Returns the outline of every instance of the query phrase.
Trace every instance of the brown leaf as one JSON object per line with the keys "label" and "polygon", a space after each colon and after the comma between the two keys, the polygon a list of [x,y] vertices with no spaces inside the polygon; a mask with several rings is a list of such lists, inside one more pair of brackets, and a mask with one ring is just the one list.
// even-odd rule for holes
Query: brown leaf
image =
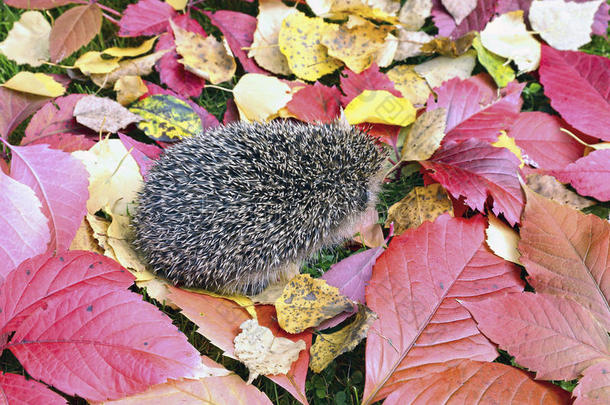
{"label": "brown leaf", "polygon": [[578,210],[594,205],[595,202],[581,196],[567,188],[553,177],[549,175],[532,174],[527,176],[526,183],[535,192],[545,197]]}
{"label": "brown leaf", "polygon": [[469,50],[476,35],[476,31],[472,31],[455,40],[452,40],[447,37],[437,37],[425,44],[421,46],[420,50],[424,53],[438,53],[444,56],[455,57],[462,55]]}
{"label": "brown leaf", "polygon": [[402,149],[401,160],[406,161],[419,161],[429,159],[440,146],[441,142],[445,135],[445,130],[447,114],[447,109],[443,108],[424,112],[413,124]]}
{"label": "brown leaf", "polygon": [[50,38],[50,54],[52,62],[58,62],[69,56],[83,46],[89,43],[100,30],[102,22],[102,10],[94,3],[89,3],[91,4],[74,7],[62,14],[55,22],[51,31]]}
{"label": "brown leaf", "polygon": [[440,184],[436,183],[423,187],[416,187],[412,190],[401,200],[390,207],[388,211],[388,217],[385,226],[389,227],[390,223],[394,222],[394,231],[396,235],[400,235],[409,228],[417,228],[426,221],[434,221],[437,217],[445,212],[448,212],[453,215],[452,203],[444,188]]}

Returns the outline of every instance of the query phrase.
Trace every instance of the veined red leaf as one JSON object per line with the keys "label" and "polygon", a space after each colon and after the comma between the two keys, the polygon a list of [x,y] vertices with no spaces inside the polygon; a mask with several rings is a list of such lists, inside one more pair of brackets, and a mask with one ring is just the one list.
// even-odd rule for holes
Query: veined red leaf
{"label": "veined red leaf", "polygon": [[33,189],[42,204],[42,212],[49,220],[49,225],[51,233],[50,249],[60,251],[68,248],[86,212],[86,202],[88,198],[88,173],[83,164],[69,154],[58,150],[49,149],[47,145],[34,145],[23,147],[11,146],[12,156],[10,176]]}
{"label": "veined red leaf", "polygon": [[520,95],[524,85],[512,81],[502,92],[499,97],[495,97],[496,91],[478,76],[464,80],[455,78],[445,82],[440,88],[436,88],[437,97],[435,102],[433,94],[428,100],[427,111],[443,108],[447,109],[446,133],[443,142],[464,140],[470,138],[475,138],[491,142],[496,142],[500,130],[509,129],[514,121],[518,116],[522,103]]}
{"label": "veined red leaf", "polygon": [[62,397],[54,392],[44,385],[31,379],[27,379],[21,375],[6,373],[0,373],[0,394],[2,398],[1,404],[35,404],[56,405],[67,404],[66,400]]}
{"label": "veined red leaf", "polygon": [[91,4],[73,7],[65,12],[55,20],[50,35],[50,53],[52,62],[58,62],[69,56],[83,46],[87,44],[99,33],[102,22],[102,11],[96,3],[89,3]]}
{"label": "veined red leaf", "polygon": [[610,223],[592,215],[586,215],[566,206],[551,201],[526,188],[527,202],[523,216],[519,246],[521,256],[520,260],[526,268],[530,282],[536,291],[571,298],[590,310],[597,319],[606,329],[610,331],[610,279],[605,275],[610,274]]}
{"label": "veined red leaf", "polygon": [[567,380],[576,379],[587,367],[610,357],[610,338],[605,329],[588,310],[574,300],[564,297],[556,297],[546,294],[523,293],[493,297],[484,301],[462,303],[474,317],[480,330],[489,338],[513,356],[518,364],[536,372],[536,378],[550,380]]}
{"label": "veined red leaf", "polygon": [[77,3],[77,0],[5,0],[4,2],[8,5],[18,8],[25,9],[50,9],[54,8],[68,4]]}
{"label": "veined red leaf", "polygon": [[345,96],[341,96],[341,102],[344,107],[354,98],[360,94],[365,90],[386,90],[398,97],[402,97],[402,95],[399,91],[395,89],[394,84],[388,77],[386,74],[380,72],[377,64],[373,63],[370,67],[358,74],[346,68],[344,71],[346,76],[342,75],[340,79],[340,87]]}
{"label": "veined red leaf", "polygon": [[0,221],[2,232],[0,232],[0,279],[4,278],[12,270],[25,260],[31,257],[45,252],[50,238],[50,233],[47,218],[42,214],[40,201],[31,188],[13,179],[4,173],[0,171],[0,206],[2,210]]}
{"label": "veined red leaf", "polygon": [[429,160],[421,162],[422,166],[429,171],[429,175],[445,187],[453,197],[457,199],[461,196],[466,197],[465,203],[470,207],[482,212],[488,196],[493,197],[492,211],[497,215],[503,213],[508,222],[513,225],[519,221],[524,204],[524,199],[518,177],[518,169],[519,161],[514,154],[505,148],[496,148],[485,142],[472,138],[459,143],[451,141],[444,144]]}
{"label": "veined red leaf", "polygon": [[523,286],[518,268],[491,253],[484,243],[486,222],[481,215],[470,219],[452,218],[446,214],[438,217],[434,223],[426,222],[417,229],[409,230],[392,240],[387,250],[378,258],[373,270],[373,275],[366,290],[367,305],[380,317],[370,328],[366,345],[366,376],[363,404],[369,404],[383,398],[400,387],[405,380],[423,377],[417,372],[418,367],[460,359],[490,361],[497,357],[495,347],[479,332],[467,311],[458,304],[457,299],[473,301],[522,290]]}
{"label": "veined red leaf", "polygon": [[158,0],[141,0],[136,3],[127,6],[119,23],[119,36],[132,37],[146,35],[156,35],[165,32],[168,26],[168,20],[177,15],[176,11],[168,3]]}
{"label": "veined red leaf", "polygon": [[0,137],[5,138],[24,120],[36,111],[50,99],[47,97],[31,95],[11,90],[4,87],[0,87]]}
{"label": "veined red leaf", "polygon": [[440,0],[435,2],[432,11],[433,20],[439,31],[439,35],[446,36],[456,39],[471,31],[481,31],[494,15],[496,6],[497,0],[478,0],[475,8],[460,24],[456,26],[454,19],[441,4]]}
{"label": "veined red leaf", "polygon": [[583,375],[578,384],[572,393],[577,397],[573,405],[605,404],[610,402],[610,361],[607,360],[596,364],[584,370]]}
{"label": "veined red leaf", "polygon": [[610,141],[610,134],[608,130],[610,126],[610,59],[600,56],[571,51],[559,51],[543,44],[539,71],[541,82],[544,86],[544,92],[550,98],[551,106],[560,113],[563,118],[576,129],[594,137]]}
{"label": "veined red leaf", "polygon": [[337,119],[340,114],[340,102],[341,92],[334,86],[329,87],[322,85],[319,81],[312,85],[308,85],[297,91],[286,105],[288,111],[302,121],[311,122],[319,121],[328,123]]}
{"label": "veined red leaf", "polygon": [[536,405],[566,405],[570,403],[570,396],[568,392],[550,383],[534,381],[528,372],[503,364],[464,360],[443,371],[427,375],[423,378],[412,379],[405,382],[401,388],[394,392],[384,401],[384,405],[423,404],[450,404],[459,403],[473,405],[495,404],[506,403]]}
{"label": "veined red leaf", "polygon": [[565,183],[570,183],[577,191],[580,195],[593,197],[601,201],[610,201],[610,195],[610,168],[609,164],[610,160],[610,149],[596,150],[572,163],[560,170],[555,170],[551,172],[557,179]]}

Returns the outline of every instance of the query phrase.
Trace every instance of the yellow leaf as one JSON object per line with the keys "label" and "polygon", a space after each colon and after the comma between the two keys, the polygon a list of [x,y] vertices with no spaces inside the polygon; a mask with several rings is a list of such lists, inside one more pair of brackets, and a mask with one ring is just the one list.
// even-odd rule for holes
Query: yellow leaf
{"label": "yellow leaf", "polygon": [[492,143],[492,145],[499,148],[503,147],[511,151],[521,162],[519,167],[522,168],[524,167],[524,163],[521,150],[516,144],[514,138],[509,137],[503,130],[496,142]]}
{"label": "yellow leaf", "polygon": [[169,49],[165,49],[148,55],[133,59],[124,60],[119,63],[119,68],[107,74],[92,74],[91,78],[94,83],[100,87],[109,87],[122,77],[126,75],[131,75],[144,76],[151,73],[154,65],[163,55],[169,51]]}
{"label": "yellow leaf", "polygon": [[389,79],[394,83],[396,90],[400,91],[403,97],[408,100],[414,105],[422,105],[426,103],[431,91],[425,79],[418,75],[413,69],[415,65],[397,65],[391,69],[386,73]]}
{"label": "yellow leaf", "polygon": [[423,187],[415,187],[401,200],[390,207],[388,211],[388,216],[385,227],[389,227],[392,222],[394,223],[394,231],[396,235],[400,235],[408,229],[416,228],[427,221],[433,221],[443,213],[448,212],[453,216],[453,208],[452,203],[445,189],[440,184],[436,183]]}
{"label": "yellow leaf", "polygon": [[343,65],[340,61],[328,55],[326,47],[320,43],[323,38],[323,34],[329,24],[325,23],[323,19],[318,17],[312,19],[299,11],[286,17],[283,21],[278,40],[280,50],[286,57],[290,68],[293,73],[300,78],[307,80],[314,81],[325,75],[334,71]]}
{"label": "yellow leaf", "polygon": [[404,98],[399,98],[384,90],[364,90],[361,94],[354,98],[345,108],[345,115],[350,125],[366,122],[389,124],[393,125],[406,126],[412,123],[415,119],[416,111],[410,101]]}
{"label": "yellow leaf", "polygon": [[133,229],[130,224],[131,217],[126,215],[113,214],[110,207],[106,207],[105,211],[111,218],[111,222],[107,230],[107,242],[112,248],[117,262],[127,269],[133,274],[137,281],[146,281],[151,279],[155,276],[147,270],[145,266],[129,241],[134,240]]}
{"label": "yellow leaf", "polygon": [[328,285],[324,279],[313,279],[309,274],[302,274],[295,277],[288,283],[281,296],[275,303],[279,325],[284,330],[290,333],[299,333],[308,328],[319,325],[324,320],[329,319],[342,312],[352,310],[353,302],[346,297],[340,294],[338,288]]}
{"label": "yellow leaf", "polygon": [[216,84],[230,80],[234,75],[236,68],[236,63],[227,46],[217,41],[212,35],[205,38],[196,33],[188,31],[178,26],[170,19],[169,21],[174,33],[177,53],[184,57],[178,62],[184,65],[186,69],[196,75]]}
{"label": "yellow leaf", "polygon": [[112,72],[114,70],[119,68],[119,63],[120,58],[109,58],[111,59],[102,58],[102,53],[94,51],[89,51],[79,57],[74,64],[74,67],[78,68],[84,75],[97,74],[104,74]]}
{"label": "yellow leaf", "polygon": [[403,146],[401,160],[406,161],[417,161],[428,160],[439,147],[441,142],[445,135],[445,130],[447,115],[447,109],[443,108],[439,108],[434,110],[424,112],[421,116],[419,116],[411,128]]}
{"label": "yellow leaf", "polygon": [[243,75],[233,89],[234,100],[238,108],[241,120],[250,121],[265,121],[270,119],[277,114],[279,109],[285,106],[292,98],[291,90],[289,86],[275,77],[252,73]]}
{"label": "yellow leaf", "polygon": [[456,58],[441,56],[432,59],[415,66],[414,69],[418,74],[425,78],[431,88],[439,87],[444,82],[453,78],[457,77],[461,79],[465,79],[471,76],[471,73],[476,63],[476,52],[471,50]]}
{"label": "yellow leaf", "polygon": [[519,236],[516,231],[507,225],[492,214],[488,214],[488,219],[489,223],[486,229],[486,241],[491,250],[498,256],[508,261],[521,265],[519,260],[520,256],[518,249]]}
{"label": "yellow leaf", "polygon": [[51,26],[39,11],[27,11],[20,16],[20,20],[14,23],[6,38],[0,45],[0,53],[4,54],[7,58],[14,61],[19,64],[27,63],[33,67],[41,66],[44,61],[48,61],[50,57],[49,48],[49,39],[51,30]]}
{"label": "yellow leaf", "polygon": [[102,53],[106,55],[122,58],[125,57],[133,57],[141,55],[146,53],[150,51],[153,47],[154,43],[158,37],[158,35],[145,41],[137,47],[126,47],[128,48],[113,47],[105,49]]}
{"label": "yellow leaf", "polygon": [[443,56],[452,57],[460,56],[470,49],[471,46],[476,35],[476,32],[472,31],[455,40],[453,40],[447,37],[437,37],[425,44],[421,46],[421,51],[425,53],[437,53]]}
{"label": "yellow leaf", "polygon": [[184,10],[188,2],[188,0],[165,0],[166,2],[167,3],[171,5],[175,10],[179,11]]}
{"label": "yellow leaf", "polygon": [[4,87],[14,90],[27,93],[49,97],[57,97],[63,95],[65,92],[65,88],[59,83],[54,80],[51,76],[41,73],[34,73],[22,71],[18,73],[3,84]]}
{"label": "yellow leaf", "polygon": [[501,57],[485,49],[482,44],[478,33],[472,44],[477,52],[478,61],[483,65],[499,87],[505,87],[510,82],[515,79],[515,72],[507,63],[506,58]]}
{"label": "yellow leaf", "polygon": [[409,31],[418,31],[425,23],[426,18],[430,17],[432,6],[432,0],[409,0],[404,3],[398,15],[399,20],[402,26],[405,29]]}
{"label": "yellow leaf", "polygon": [[99,244],[94,237],[94,232],[86,217],[84,218],[80,225],[74,238],[72,241],[69,250],[82,250],[91,251],[96,253],[103,254],[104,250]]}
{"label": "yellow leaf", "polygon": [[140,76],[134,76],[128,75],[120,78],[114,85],[114,89],[117,93],[117,100],[120,104],[124,106],[129,104],[137,100],[141,96],[147,93],[148,89],[142,80]]}

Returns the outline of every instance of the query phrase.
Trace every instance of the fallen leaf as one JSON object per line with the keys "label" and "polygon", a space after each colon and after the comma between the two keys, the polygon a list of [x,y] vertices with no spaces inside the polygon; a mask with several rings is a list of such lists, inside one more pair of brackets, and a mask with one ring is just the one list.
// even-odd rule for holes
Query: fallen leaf
{"label": "fallen leaf", "polygon": [[[75,236],[70,245],[69,250],[75,250],[88,251],[100,254],[105,254],[104,250],[97,241],[94,235],[94,231],[89,222],[86,216],[81,223],[77,231]],[[109,254],[107,256],[112,258]]]}
{"label": "fallen leaf", "polygon": [[167,28],[168,20],[177,15],[176,11],[168,4],[159,0],[141,0],[134,4],[129,4],[125,10],[119,23],[119,28],[118,36],[133,37],[147,35],[155,35],[163,33]]}
{"label": "fallen leaf", "polygon": [[399,28],[398,31],[398,45],[394,56],[394,60],[403,60],[409,57],[417,56],[423,54],[422,47],[423,46],[433,40],[433,37],[421,31],[409,31]]}
{"label": "fallen leaf", "polygon": [[444,56],[455,58],[462,55],[470,49],[477,34],[476,32],[472,31],[455,40],[447,37],[440,37],[438,36],[420,47],[423,53],[438,53]]}
{"label": "fallen leaf", "polygon": [[364,90],[361,94],[349,102],[344,111],[348,122],[352,125],[365,122],[407,126],[415,120],[416,111],[410,101],[404,98],[395,96],[389,92],[384,90]]}
{"label": "fallen leaf", "polygon": [[13,7],[25,9],[50,9],[62,6],[68,4],[73,3],[75,0],[7,0],[3,2]]}
{"label": "fallen leaf", "polygon": [[99,33],[102,23],[102,11],[96,3],[91,3],[86,5],[78,6],[71,8],[59,16],[54,23],[50,35],[50,51],[51,61],[56,63],[66,58],[76,51],[82,46],[87,44]]}
{"label": "fallen leaf", "polygon": [[113,213],[109,206],[104,210],[111,218],[111,222],[107,230],[107,242],[113,250],[117,262],[130,271],[135,278],[135,281],[146,281],[152,279],[152,274],[146,268],[145,264],[136,252],[131,243],[134,239],[134,233],[131,224],[131,216]]}
{"label": "fallen leaf", "polygon": [[188,2],[188,0],[166,0],[166,3],[170,4],[176,11],[179,11],[184,10]]}
{"label": "fallen leaf", "polygon": [[476,63],[476,56],[474,52],[470,51],[456,58],[452,58],[441,56],[432,59],[415,66],[414,69],[416,73],[425,78],[431,88],[439,87],[445,82],[451,79],[456,78],[465,79],[471,76],[472,71]]}
{"label": "fallen leaf", "polygon": [[335,121],[340,115],[340,102],[341,92],[336,86],[328,87],[323,85],[319,82],[316,82],[312,85],[306,86],[294,93],[291,100],[286,104],[286,108],[290,114],[299,119],[306,122],[320,122],[329,123]]}
{"label": "fallen leaf", "polygon": [[610,149],[605,149],[594,151],[561,169],[549,172],[563,183],[570,183],[580,195],[586,196],[590,196],[600,201],[610,201],[610,184],[608,181],[610,174],[610,168],[608,165],[608,159],[610,159]]}
{"label": "fallen leaf", "polygon": [[272,118],[277,114],[279,109],[285,106],[292,99],[291,90],[289,86],[275,77],[249,73],[242,76],[233,89],[234,100],[236,104],[242,120],[251,121],[266,121]]}
{"label": "fallen leaf", "polygon": [[581,210],[595,204],[595,202],[589,199],[585,198],[570,190],[558,181],[552,176],[548,175],[534,174],[527,175],[526,182],[527,186],[533,191],[551,200],[570,207],[577,210]]}
{"label": "fallen leaf", "polygon": [[22,375],[7,373],[2,373],[0,376],[0,389],[4,398],[7,403],[32,403],[54,405],[66,405],[66,399],[52,391],[48,387],[43,384],[28,378]]}
{"label": "fallen leaf", "polygon": [[153,48],[154,44],[158,37],[156,36],[147,40],[146,40],[136,47],[127,47],[123,48],[119,47],[113,47],[105,49],[102,53],[103,54],[115,57],[123,58],[124,57],[132,57],[139,56],[148,52]]}
{"label": "fallen leaf", "polygon": [[119,130],[133,123],[141,121],[140,117],[132,113],[115,101],[110,99],[90,95],[82,98],[75,104],[73,112],[77,122],[88,127],[97,132],[104,132],[115,133]]}
{"label": "fallen leaf", "polygon": [[488,226],[486,229],[486,242],[490,249],[498,256],[513,263],[521,265],[519,261],[520,254],[517,248],[518,247],[519,237],[518,233],[495,216],[490,214],[488,217]]}
{"label": "fallen leaf", "polygon": [[432,0],[412,0],[404,3],[399,13],[398,18],[406,30],[417,31],[424,25],[425,21],[430,15],[433,2]]}
{"label": "fallen leaf", "polygon": [[414,105],[421,105],[425,104],[430,94],[430,89],[425,79],[424,79],[415,72],[414,67],[416,65],[397,65],[386,72],[388,78],[393,82],[396,89],[399,90],[403,97],[408,100]]}
{"label": "fallen leaf", "polygon": [[563,0],[542,1],[533,1],[529,11],[529,20],[532,27],[550,46],[560,50],[570,50],[577,51],[579,47],[588,43],[591,41],[591,33],[594,16],[603,0],[589,1],[580,3],[572,2],[566,2]]}
{"label": "fallen leaf", "polygon": [[142,80],[140,76],[129,75],[125,75],[115,82],[114,89],[117,93],[117,100],[121,105],[125,106],[130,104],[148,92],[148,89]]}
{"label": "fallen leaf", "polygon": [[354,228],[355,230],[354,241],[368,247],[377,247],[385,245],[385,242],[382,229],[379,223],[379,215],[377,211],[374,207],[368,207],[357,223]]}
{"label": "fallen leaf", "polygon": [[399,235],[403,233],[408,229],[417,228],[425,222],[429,221],[433,222],[438,216],[446,212],[453,216],[452,203],[447,193],[440,184],[436,183],[423,187],[419,186],[415,187],[401,200],[390,207],[388,211],[388,216],[385,226],[389,227],[393,222],[395,235]]}
{"label": "fallen leaf", "polygon": [[4,87],[13,90],[46,97],[57,97],[63,95],[65,92],[65,88],[50,76],[43,73],[33,73],[25,71],[21,71],[1,85]]}
{"label": "fallen leaf", "polygon": [[152,69],[156,62],[164,56],[169,51],[165,50],[161,50],[152,54],[133,59],[126,60],[119,62],[119,67],[107,74],[91,74],[91,80],[97,85],[103,88],[112,86],[122,77],[131,75],[144,76],[152,73]]}
{"label": "fallen leaf", "polygon": [[159,157],[162,152],[162,149],[155,145],[142,143],[135,140],[134,139],[119,132],[118,135],[122,143],[132,156],[138,165],[141,174],[144,178],[149,169]]}
{"label": "fallen leaf", "polygon": [[27,11],[21,15],[19,20],[14,23],[4,41],[0,42],[0,53],[4,54],[7,58],[14,61],[18,64],[28,64],[33,67],[41,66],[43,62],[49,60],[50,56],[49,49],[49,38],[51,30],[51,26],[41,13],[37,11]]}
{"label": "fallen leaf", "polygon": [[404,142],[401,155],[401,161],[415,161],[426,160],[432,156],[439,147],[445,135],[445,128],[447,117],[447,109],[443,108],[439,108],[434,110],[426,111],[415,120]]}
{"label": "fallen leaf", "polygon": [[112,72],[114,70],[119,68],[119,62],[120,58],[103,58],[101,52],[93,51],[89,51],[82,55],[75,61],[74,66],[80,70],[84,75],[99,74],[104,74]]}
{"label": "fallen leaf", "polygon": [[505,87],[507,84],[515,79],[515,73],[511,67],[506,62],[506,58],[501,57],[487,50],[481,42],[480,36],[478,34],[474,39],[472,44],[477,53],[477,58],[494,80],[498,87]]}
{"label": "fallen leaf", "polygon": [[519,159],[520,163],[519,168],[524,168],[524,163],[521,149],[516,145],[514,138],[510,137],[511,136],[506,135],[505,131],[502,131],[498,138],[498,140],[492,143],[492,146],[497,147],[506,148],[511,152]]}
{"label": "fallen leaf", "polygon": [[451,15],[440,5],[440,2],[435,2],[431,13],[435,24],[439,31],[437,35],[449,37],[453,39],[461,37],[471,31],[481,31],[489,21],[496,13],[496,6],[498,2],[494,0],[477,0],[477,4],[474,9],[460,24],[456,25],[455,21]]}
{"label": "fallen leaf", "polygon": [[7,138],[12,131],[24,120],[36,111],[40,109],[49,99],[48,97],[32,95],[27,93],[23,93],[0,87],[0,137]]}
{"label": "fallen leaf", "polygon": [[387,75],[379,71],[379,67],[375,64],[359,74],[357,74],[348,69],[344,70],[345,75],[342,75],[340,79],[340,87],[345,96],[341,96],[341,102],[344,107],[352,100],[359,95],[365,90],[385,90],[397,97],[401,97],[401,92],[394,88],[394,83],[389,79]]}
{"label": "fallen leaf", "polygon": [[282,295],[275,303],[278,322],[281,328],[290,333],[299,333],[310,327],[318,326],[323,320],[328,319],[344,311],[352,310],[352,301],[341,295],[336,287],[329,286],[323,279],[312,279],[310,275],[302,274],[293,278],[285,288]]}
{"label": "fallen leaf", "polygon": [[590,403],[602,403],[610,401],[610,376],[607,371],[610,367],[610,362],[606,360],[593,365],[584,370],[581,378],[578,384],[573,391],[573,395],[577,397],[574,404],[579,405]]}
{"label": "fallen leaf", "polygon": [[453,17],[455,21],[456,25],[458,25],[476,8],[477,4],[477,0],[441,0],[441,2],[446,9]]}

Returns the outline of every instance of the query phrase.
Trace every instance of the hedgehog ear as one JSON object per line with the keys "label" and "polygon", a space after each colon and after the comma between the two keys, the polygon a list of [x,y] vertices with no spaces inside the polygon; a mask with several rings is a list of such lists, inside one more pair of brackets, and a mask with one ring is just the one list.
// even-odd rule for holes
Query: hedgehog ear
{"label": "hedgehog ear", "polygon": [[344,110],[341,106],[340,109],[340,115],[336,122],[340,127],[347,130],[351,128],[351,126],[348,121],[345,115]]}

